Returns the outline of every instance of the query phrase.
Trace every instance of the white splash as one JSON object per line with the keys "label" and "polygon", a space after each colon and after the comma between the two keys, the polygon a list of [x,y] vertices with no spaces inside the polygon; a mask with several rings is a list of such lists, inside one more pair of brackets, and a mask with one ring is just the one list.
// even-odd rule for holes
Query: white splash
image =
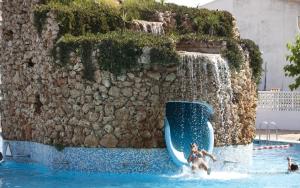
{"label": "white splash", "polygon": [[210,175],[209,175],[204,171],[192,172],[191,168],[186,166],[182,168],[182,172],[179,174],[167,177],[169,178],[180,179],[184,181],[197,180],[205,179],[206,180],[226,180],[241,179],[248,178],[249,176],[249,174],[237,172],[229,171],[212,171]]}
{"label": "white splash", "polygon": [[[228,119],[230,117],[228,113],[228,104],[232,102],[233,92],[231,82],[231,78],[230,69],[226,60],[222,58],[220,54],[207,54],[196,52],[180,52],[180,54],[182,61],[180,68],[178,68],[178,73],[182,78],[182,93],[188,90],[189,96],[183,96],[183,99],[202,100],[209,101],[208,90],[211,86],[209,81],[209,77],[213,77],[215,84],[215,88],[217,89],[215,94],[219,104],[220,114],[219,112],[221,124],[220,131],[226,135],[228,129],[225,123]],[[226,138],[224,136],[224,142],[226,142]]]}

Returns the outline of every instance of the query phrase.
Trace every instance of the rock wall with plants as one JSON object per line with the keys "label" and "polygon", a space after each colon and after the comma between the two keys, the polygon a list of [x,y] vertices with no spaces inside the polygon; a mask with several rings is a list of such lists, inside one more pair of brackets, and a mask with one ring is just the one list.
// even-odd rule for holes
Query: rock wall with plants
{"label": "rock wall with plants", "polygon": [[[90,1],[86,0],[26,0],[22,1],[12,0],[3,0],[3,37],[1,43],[1,67],[3,99],[1,103],[1,123],[4,140],[30,140],[59,147],[70,146],[103,147],[134,147],[139,148],[164,147],[163,122],[165,103],[170,100],[203,100],[211,104],[216,111],[212,121],[215,129],[216,146],[251,143],[255,133],[256,83],[259,78],[261,70],[261,61],[259,49],[251,40],[240,40],[234,24],[234,18],[227,12],[183,7],[170,4],[162,4],[149,0],[140,1],[126,0],[121,4],[111,0]],[[195,58],[189,59],[189,53],[180,52],[176,50],[216,53],[213,55],[197,54]],[[153,33],[152,25],[144,27],[145,22],[162,26],[163,32]],[[219,78],[228,80],[224,88]],[[227,71],[221,75],[217,71],[223,71],[222,66]],[[229,65],[228,71],[225,65]]]}

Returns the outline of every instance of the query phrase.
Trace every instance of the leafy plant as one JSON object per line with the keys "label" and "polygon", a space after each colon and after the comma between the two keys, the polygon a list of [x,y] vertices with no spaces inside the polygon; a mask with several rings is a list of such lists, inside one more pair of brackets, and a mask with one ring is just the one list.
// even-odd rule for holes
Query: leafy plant
{"label": "leafy plant", "polygon": [[[99,51],[97,58],[99,66],[101,69],[109,71],[116,74],[120,74],[139,67],[139,59],[143,52],[143,48],[147,47],[150,48],[150,64],[164,64],[177,63],[179,62],[179,58],[175,50],[175,46],[172,40],[166,37],[152,35],[145,33],[138,33],[126,31],[127,32],[113,32],[105,34],[100,34],[96,35],[90,34],[78,37],[70,35],[65,35],[57,42],[56,46],[59,50],[60,54],[64,54],[64,56],[55,56],[55,58],[60,60],[63,64],[68,61],[68,58],[71,51],[80,51],[82,60],[80,61],[84,63],[85,69],[88,74],[84,74],[92,79],[91,74],[95,68],[91,67],[92,66],[90,57],[93,50]],[[72,46],[68,48],[64,48],[67,46]]]}
{"label": "leafy plant", "polygon": [[227,58],[229,65],[232,68],[236,68],[234,69],[240,70],[241,64],[244,63],[244,59],[242,51],[239,46],[239,44],[236,40],[228,38],[226,40],[226,50],[225,48],[222,52],[222,55]]}
{"label": "leafy plant", "polygon": [[256,82],[258,84],[260,83],[261,77],[263,70],[262,65],[263,63],[262,54],[259,48],[252,40],[248,39],[242,39],[241,42],[242,47],[247,50],[248,50],[250,59],[250,67],[252,68],[252,72],[253,78]]}
{"label": "leafy plant", "polygon": [[298,35],[297,34],[295,43],[289,43],[288,42],[287,47],[291,54],[287,55],[286,59],[291,63],[287,65],[284,68],[284,69],[286,76],[293,77],[295,78],[295,82],[290,85],[289,86],[291,90],[295,90],[295,89],[299,88],[300,84],[300,36]]}
{"label": "leafy plant", "polygon": [[97,1],[97,2],[89,0],[75,0],[75,1],[64,3],[53,1],[45,5],[39,5],[34,8],[34,22],[36,26],[39,33],[41,32],[44,24],[47,17],[47,13],[51,11],[56,14],[56,19],[59,24],[60,35],[65,35],[63,34],[69,33],[76,36],[82,35],[86,33],[104,33],[120,29],[123,25],[122,24],[122,18],[120,17],[119,10],[109,5],[105,4],[106,1]]}
{"label": "leafy plant", "polygon": [[156,2],[154,1],[156,0],[124,0],[122,4],[122,9],[126,11],[129,20],[136,19],[141,19],[141,11],[146,10],[152,10]]}

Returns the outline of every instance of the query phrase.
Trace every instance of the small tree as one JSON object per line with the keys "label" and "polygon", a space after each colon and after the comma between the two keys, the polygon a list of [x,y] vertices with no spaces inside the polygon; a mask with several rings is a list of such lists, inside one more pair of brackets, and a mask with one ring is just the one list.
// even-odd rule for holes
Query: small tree
{"label": "small tree", "polygon": [[288,43],[287,46],[288,50],[292,53],[289,55],[287,55],[286,59],[291,63],[289,64],[284,67],[285,75],[291,77],[295,77],[295,82],[288,86],[292,90],[297,89],[300,85],[300,36],[298,36],[300,35],[296,36],[296,41],[294,44]]}

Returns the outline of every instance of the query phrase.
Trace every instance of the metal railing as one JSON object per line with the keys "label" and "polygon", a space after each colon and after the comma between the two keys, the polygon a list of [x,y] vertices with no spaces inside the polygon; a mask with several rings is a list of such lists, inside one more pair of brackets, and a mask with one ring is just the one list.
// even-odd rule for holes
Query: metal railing
{"label": "metal railing", "polygon": [[[265,132],[266,140],[265,140],[267,144],[270,142],[271,138],[271,131],[274,130],[275,132],[276,140],[278,140],[278,128],[275,122],[273,121],[270,122],[264,121],[259,124],[259,129],[261,130],[265,130]],[[263,141],[262,140],[262,132],[259,132],[259,142]]]}
{"label": "metal railing", "polygon": [[300,111],[300,92],[279,91],[259,91],[258,94],[258,109],[264,109],[274,111]]}

